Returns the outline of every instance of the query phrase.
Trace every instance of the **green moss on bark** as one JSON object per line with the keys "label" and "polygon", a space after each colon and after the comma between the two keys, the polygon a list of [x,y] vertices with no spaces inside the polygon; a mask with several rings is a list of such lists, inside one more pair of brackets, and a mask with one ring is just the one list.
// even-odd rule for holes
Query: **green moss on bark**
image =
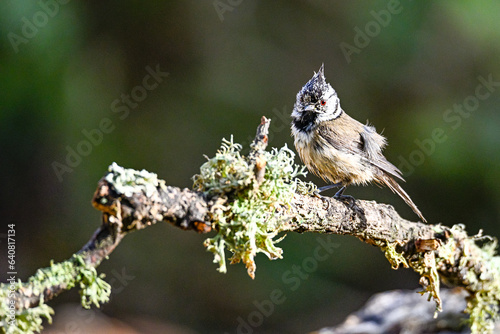
{"label": "green moss on bark", "polygon": [[194,176],[194,189],[205,193],[208,198],[213,198],[217,200],[211,212],[212,218],[217,234],[213,237],[205,240],[205,245],[209,251],[214,252],[214,262],[219,264],[218,271],[227,272],[225,250],[232,253],[230,260],[232,264],[242,261],[246,266],[248,274],[253,278],[255,274],[256,267],[254,259],[257,253],[263,253],[270,259],[277,259],[282,257],[282,249],[275,245],[282,239],[276,237],[280,230],[280,225],[292,218],[280,208],[288,206],[297,189],[296,177],[306,174],[305,169],[294,164],[294,153],[286,147],[279,149],[274,149],[270,152],[263,152],[266,163],[264,179],[258,183],[254,174],[255,166],[241,152],[242,146],[233,142],[232,137],[230,141],[224,140],[216,155],[200,167],[200,174]]}

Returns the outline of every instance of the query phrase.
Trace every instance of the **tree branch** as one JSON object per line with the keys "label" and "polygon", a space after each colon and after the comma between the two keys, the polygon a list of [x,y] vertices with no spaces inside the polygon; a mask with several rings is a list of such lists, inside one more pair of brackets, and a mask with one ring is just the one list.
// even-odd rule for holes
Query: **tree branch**
{"label": "tree branch", "polygon": [[[114,163],[110,166],[109,171],[99,182],[92,201],[94,207],[102,212],[102,223],[87,244],[69,260],[74,266],[69,270],[74,281],[68,280],[54,284],[40,277],[21,284],[13,296],[17,313],[41,305],[81,281],[83,268],[96,268],[117,246],[126,234],[160,222],[167,222],[182,229],[205,233],[215,230],[218,236],[206,240],[206,245],[215,255],[223,272],[224,247],[233,253],[232,263],[244,260],[250,275],[254,276],[255,268],[253,258],[257,252],[263,252],[271,258],[281,257],[281,249],[275,247],[273,237],[280,232],[313,232],[355,236],[362,241],[380,247],[395,270],[400,266],[410,267],[421,275],[420,283],[436,302],[437,310],[441,309],[439,290],[440,280],[452,286],[462,287],[469,292],[467,311],[471,314],[472,328],[487,329],[496,318],[500,293],[499,258],[495,255],[496,241],[488,237],[468,236],[462,224],[449,227],[411,222],[400,217],[392,206],[371,201],[356,200],[359,210],[354,211],[338,200],[314,196],[315,187],[294,178],[302,172],[292,165],[293,160],[286,157],[290,150],[266,152],[270,120],[263,117],[247,158],[240,155],[238,145],[227,141],[215,157],[202,166],[203,173],[195,177],[195,191],[168,186],[153,173],[122,168]],[[262,234],[247,234],[246,224],[237,224],[238,219],[258,220],[257,230],[264,229]],[[236,227],[244,229],[231,240],[225,240],[227,233],[220,233],[223,227],[230,230]],[[235,205],[247,215],[242,218],[235,213]],[[258,211],[249,211],[256,203],[263,204]],[[250,243],[254,248],[241,249]],[[245,201],[252,201],[252,205],[244,206]],[[55,271],[51,266],[44,273]],[[246,234],[242,240],[240,233]]]}

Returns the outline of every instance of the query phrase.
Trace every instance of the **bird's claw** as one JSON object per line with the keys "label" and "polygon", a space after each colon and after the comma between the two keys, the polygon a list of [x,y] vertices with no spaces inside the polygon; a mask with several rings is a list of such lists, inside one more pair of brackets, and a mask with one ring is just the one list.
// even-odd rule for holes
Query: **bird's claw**
{"label": "bird's claw", "polygon": [[320,195],[320,191],[315,191],[313,194],[313,196],[318,198],[322,200],[324,204],[326,202],[327,205],[326,210],[328,210],[330,206],[330,203],[327,197]]}
{"label": "bird's claw", "polygon": [[344,195],[343,193],[347,186],[342,186],[340,182],[336,184],[328,185],[317,189],[313,195],[318,198],[327,203],[327,211],[330,206],[330,203],[328,199],[320,194],[322,192],[329,189],[336,187],[341,187],[333,197],[333,198],[342,202],[350,209],[364,216],[364,210],[356,204],[356,199],[352,196],[348,195]]}
{"label": "bird's claw", "polygon": [[358,212],[364,215],[364,210],[361,208],[356,204],[356,199],[352,196],[348,195],[344,195],[338,193],[334,195],[334,198],[344,203],[350,209],[356,212]]}

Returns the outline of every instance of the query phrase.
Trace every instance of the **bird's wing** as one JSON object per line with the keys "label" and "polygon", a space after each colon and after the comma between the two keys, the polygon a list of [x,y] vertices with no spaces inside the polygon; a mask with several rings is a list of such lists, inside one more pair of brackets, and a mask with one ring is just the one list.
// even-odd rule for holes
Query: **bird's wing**
{"label": "bird's wing", "polygon": [[371,164],[379,168],[388,174],[397,178],[404,181],[401,174],[400,170],[386,159],[382,153],[382,150],[387,144],[386,138],[377,133],[374,127],[369,125],[363,125],[363,131],[360,132],[360,137],[362,145],[361,148],[363,152],[365,152],[366,156]]}
{"label": "bird's wing", "polygon": [[364,147],[365,145],[360,134],[363,130],[363,125],[345,113],[343,113],[340,117],[334,120],[324,122],[319,126],[318,131],[319,135],[330,145],[341,152],[345,152],[362,156],[367,156]]}
{"label": "bird's wing", "polygon": [[403,181],[404,181],[398,168],[389,162],[382,153],[382,149],[387,145],[386,139],[381,135],[376,132],[375,128],[369,125],[364,125],[344,113],[342,116],[335,120],[327,122],[319,128],[319,135],[337,150],[361,156],[366,162],[376,167],[382,171]]}
{"label": "bird's wing", "polygon": [[392,177],[394,177],[404,181],[398,168],[389,162],[387,160],[382,153],[382,149],[386,146],[386,139],[381,135],[376,132],[374,127],[368,125],[364,125],[351,118],[339,119],[333,121],[325,122],[324,126],[319,128],[319,135],[333,147],[340,151],[360,156],[365,161],[378,169],[382,172],[375,177],[374,181],[385,185],[400,196],[425,223],[426,220],[408,195]]}

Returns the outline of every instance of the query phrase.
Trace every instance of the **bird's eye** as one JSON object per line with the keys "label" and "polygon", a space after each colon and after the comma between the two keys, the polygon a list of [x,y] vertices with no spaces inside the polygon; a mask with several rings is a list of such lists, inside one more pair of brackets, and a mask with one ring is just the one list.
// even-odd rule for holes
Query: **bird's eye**
{"label": "bird's eye", "polygon": [[322,106],[326,105],[326,101],[325,100],[321,100],[320,103]]}

